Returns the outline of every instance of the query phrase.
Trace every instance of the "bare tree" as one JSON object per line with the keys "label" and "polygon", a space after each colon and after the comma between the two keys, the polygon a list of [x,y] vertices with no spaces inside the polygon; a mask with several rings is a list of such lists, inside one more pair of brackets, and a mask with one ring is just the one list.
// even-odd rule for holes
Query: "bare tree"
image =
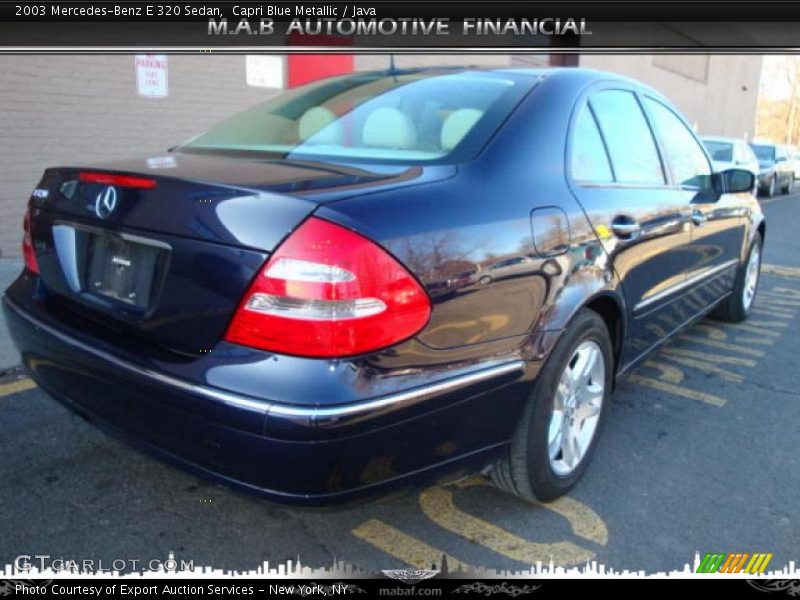
{"label": "bare tree", "polygon": [[787,129],[784,137],[784,141],[789,144],[794,144],[796,139],[795,132],[796,128],[795,124],[796,120],[798,93],[798,83],[800,83],[800,57],[792,56],[785,56],[785,63],[786,64],[785,73],[786,79],[790,89],[790,94],[787,124]]}

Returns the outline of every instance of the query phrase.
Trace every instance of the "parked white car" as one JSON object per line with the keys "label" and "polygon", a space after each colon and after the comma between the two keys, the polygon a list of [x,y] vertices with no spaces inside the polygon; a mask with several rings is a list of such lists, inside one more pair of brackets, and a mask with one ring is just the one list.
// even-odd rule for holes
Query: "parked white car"
{"label": "parked white car", "polygon": [[714,136],[702,136],[701,138],[711,157],[716,171],[723,171],[732,168],[741,168],[752,172],[757,181],[760,169],[758,160],[749,144],[744,139]]}

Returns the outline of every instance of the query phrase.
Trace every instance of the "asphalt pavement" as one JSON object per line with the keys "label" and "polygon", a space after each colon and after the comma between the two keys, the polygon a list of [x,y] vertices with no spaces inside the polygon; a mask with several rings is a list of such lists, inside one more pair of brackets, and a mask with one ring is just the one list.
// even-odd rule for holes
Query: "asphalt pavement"
{"label": "asphalt pavement", "polygon": [[244,570],[297,558],[305,565],[326,567],[338,559],[369,569],[429,566],[446,553],[449,563],[520,571],[539,561],[566,566],[595,561],[611,568],[656,572],[683,568],[705,552],[774,552],[771,568],[800,560],[800,519],[796,510],[800,491],[800,373],[796,358],[800,349],[800,234],[800,195],[767,200],[763,205],[768,219],[765,262],[789,269],[765,272],[751,320],[738,326],[705,319],[654,356],[618,388],[593,464],[571,495],[547,506],[534,505],[503,494],[479,478],[406,493],[364,505],[324,510],[285,508],[208,483],[141,454],[89,426],[20,378],[0,380],[0,501],[3,529],[0,539],[0,566],[23,554],[43,554],[77,560],[164,559],[170,553],[197,566]]}

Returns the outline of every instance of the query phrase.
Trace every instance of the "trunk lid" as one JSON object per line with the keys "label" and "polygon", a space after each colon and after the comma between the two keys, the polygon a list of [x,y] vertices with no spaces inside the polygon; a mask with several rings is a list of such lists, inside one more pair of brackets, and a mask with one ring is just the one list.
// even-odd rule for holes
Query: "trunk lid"
{"label": "trunk lid", "polygon": [[40,272],[42,296],[55,318],[82,322],[96,334],[137,337],[182,354],[197,355],[210,351],[222,337],[235,310],[256,274],[275,247],[316,209],[319,204],[384,188],[442,176],[446,170],[390,166],[362,167],[284,160],[258,161],[210,156],[173,154],[86,167],[49,168],[31,199],[31,229]]}

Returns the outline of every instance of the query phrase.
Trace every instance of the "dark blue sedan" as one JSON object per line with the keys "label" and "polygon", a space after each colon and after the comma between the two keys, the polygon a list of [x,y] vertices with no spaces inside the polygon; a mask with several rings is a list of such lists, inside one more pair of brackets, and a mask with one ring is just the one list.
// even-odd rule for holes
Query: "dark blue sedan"
{"label": "dark blue sedan", "polygon": [[109,164],[80,164],[47,169],[30,199],[24,225],[24,271],[6,292],[2,302],[14,340],[33,379],[60,403],[143,449],[197,473],[280,501],[322,504],[381,494],[387,490],[482,471],[507,491],[547,502],[567,492],[586,469],[608,411],[613,383],[681,328],[710,312],[733,322],[747,318],[757,289],[765,225],[749,172],[735,169],[714,174],[706,151],[675,107],[652,89],[607,73],[578,69],[528,70],[436,69],[365,73],[323,80],[293,90],[236,115],[168,153]]}

